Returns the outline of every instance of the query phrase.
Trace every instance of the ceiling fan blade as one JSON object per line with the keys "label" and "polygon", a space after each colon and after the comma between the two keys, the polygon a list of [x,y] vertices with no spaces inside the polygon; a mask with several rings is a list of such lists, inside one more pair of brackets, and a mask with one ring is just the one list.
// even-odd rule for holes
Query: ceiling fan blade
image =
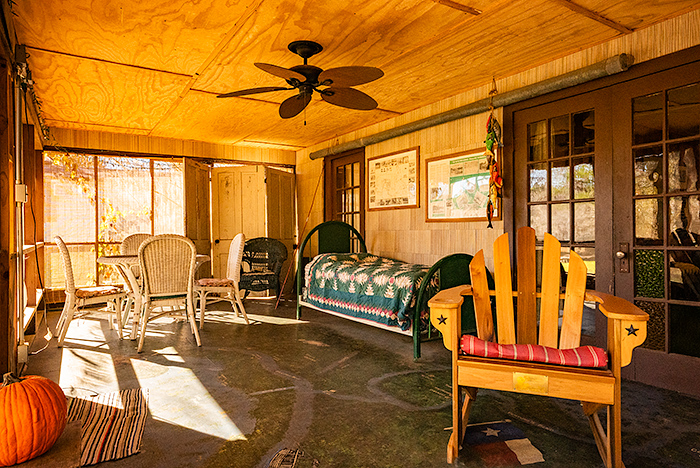
{"label": "ceiling fan blade", "polygon": [[217,98],[235,97],[253,94],[269,92],[273,91],[288,90],[295,88],[275,87],[261,87],[259,88],[255,88],[243,90],[217,95]]}
{"label": "ceiling fan blade", "polygon": [[260,69],[266,72],[279,77],[283,78],[287,80],[295,79],[301,82],[306,80],[305,76],[297,72],[278,66],[270,64],[264,63],[255,63],[254,65]]}
{"label": "ceiling fan blade", "polygon": [[361,110],[371,110],[377,107],[378,103],[373,98],[361,91],[352,88],[338,87],[339,88],[332,87],[322,91],[321,93],[322,99],[328,103],[347,108]]}
{"label": "ceiling fan blade", "polygon": [[308,105],[311,100],[311,93],[301,93],[291,97],[282,102],[279,108],[279,114],[281,118],[286,119],[291,118],[297,115]]}
{"label": "ceiling fan blade", "polygon": [[340,87],[347,87],[354,86],[370,82],[380,78],[384,75],[383,71],[375,67],[355,66],[342,67],[332,68],[324,71],[320,74],[318,80],[322,84],[326,81],[330,81],[329,85]]}

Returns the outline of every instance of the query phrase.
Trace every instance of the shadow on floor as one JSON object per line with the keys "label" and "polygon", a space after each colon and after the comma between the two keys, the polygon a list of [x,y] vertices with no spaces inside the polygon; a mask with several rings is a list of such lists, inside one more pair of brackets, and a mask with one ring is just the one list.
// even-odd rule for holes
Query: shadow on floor
{"label": "shadow on floor", "polygon": [[[423,358],[413,362],[411,338],[307,310],[302,321],[295,321],[295,303],[287,301],[274,311],[274,301],[248,300],[245,305],[252,323],[247,326],[225,306],[208,314],[202,333],[202,348],[197,347],[186,323],[165,319],[154,322],[145,341],[144,353],[136,354],[136,342],[118,339],[116,331],[109,329],[106,318],[88,317],[72,322],[63,348],[57,348],[54,338],[42,352],[31,355],[25,374],[40,374],[58,382],[67,394],[100,393],[140,387],[149,389],[149,413],[140,454],[123,459],[95,466],[164,468],[189,467],[263,468],[280,448],[300,448],[322,468],[395,467],[446,467],[445,454],[451,420],[449,355],[439,340],[423,344]],[[700,467],[700,400],[632,382],[623,383],[623,458],[628,468],[665,467]],[[511,420],[541,453],[545,461],[533,466],[547,467],[603,467],[579,403],[483,390],[472,409],[472,422]],[[474,453],[465,449],[457,465],[465,467],[486,466]],[[37,337],[31,349],[39,350],[48,343]],[[57,313],[49,316],[50,325],[57,319]]]}

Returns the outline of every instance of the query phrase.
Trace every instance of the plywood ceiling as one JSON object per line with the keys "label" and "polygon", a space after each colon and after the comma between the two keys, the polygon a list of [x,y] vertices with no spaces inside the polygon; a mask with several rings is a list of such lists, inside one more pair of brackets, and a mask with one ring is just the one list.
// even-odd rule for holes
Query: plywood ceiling
{"label": "plywood ceiling", "polygon": [[[654,2],[641,0],[337,0],[21,0],[12,5],[18,43],[26,45],[36,93],[44,119],[49,126],[146,135],[227,144],[265,143],[292,149],[306,147],[410,111],[490,82],[493,76],[504,77],[700,7],[696,0]],[[354,65],[379,67],[386,73],[382,79],[356,87],[378,100],[379,108],[367,112],[334,107],[315,96],[305,113],[285,121],[278,116],[278,105],[295,91],[280,91],[237,98],[217,99],[217,94],[261,86],[285,86],[284,80],[257,69],[255,61],[290,67],[303,62],[286,48],[294,40],[314,40],[325,48],[308,62],[324,69]]]}

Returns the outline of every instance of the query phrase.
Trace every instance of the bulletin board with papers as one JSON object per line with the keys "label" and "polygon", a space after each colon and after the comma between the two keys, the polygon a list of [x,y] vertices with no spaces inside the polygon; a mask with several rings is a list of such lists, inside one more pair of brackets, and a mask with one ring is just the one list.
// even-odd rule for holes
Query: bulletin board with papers
{"label": "bulletin board with papers", "polygon": [[[474,151],[453,154],[431,159],[426,161],[426,221],[473,221],[486,220],[486,210],[489,193],[489,180],[490,176],[486,148]],[[500,204],[495,208],[493,219],[500,219]]]}
{"label": "bulletin board with papers", "polygon": [[418,207],[419,179],[419,147],[368,159],[367,167],[368,181],[368,210],[394,209],[401,208],[413,208]]}

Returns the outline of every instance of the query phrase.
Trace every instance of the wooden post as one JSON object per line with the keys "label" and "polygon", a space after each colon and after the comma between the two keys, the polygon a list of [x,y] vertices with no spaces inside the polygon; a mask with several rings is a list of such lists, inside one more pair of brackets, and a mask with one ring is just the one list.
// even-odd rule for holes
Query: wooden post
{"label": "wooden post", "polygon": [[12,92],[13,88],[10,76],[10,66],[3,59],[0,63],[0,372],[4,373],[16,370],[17,357],[14,294],[16,284],[15,271],[12,255],[14,243],[15,231],[14,156],[12,151],[13,131]]}

